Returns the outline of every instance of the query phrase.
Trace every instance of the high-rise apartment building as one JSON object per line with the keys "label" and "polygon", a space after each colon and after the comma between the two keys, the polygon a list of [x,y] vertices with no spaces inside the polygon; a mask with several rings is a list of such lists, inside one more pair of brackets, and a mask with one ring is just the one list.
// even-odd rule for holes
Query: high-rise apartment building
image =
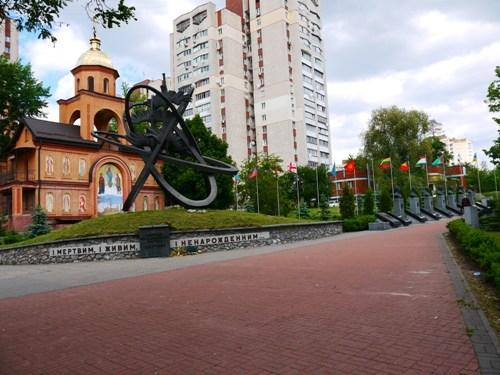
{"label": "high-rise apartment building", "polygon": [[225,9],[217,10],[213,3],[206,3],[174,20],[174,31],[171,37],[171,76],[175,90],[195,86],[193,102],[185,115],[190,116],[198,113],[212,131],[228,142],[230,155],[239,163],[258,152],[277,154],[285,163],[296,162],[301,165],[331,164],[324,50],[321,34],[322,28],[320,2],[315,0],[227,0]]}
{"label": "high-rise apartment building", "polygon": [[13,62],[18,60],[19,56],[18,50],[19,38],[19,34],[14,23],[11,19],[7,18],[4,21],[0,22],[0,55],[5,55],[9,60]]}
{"label": "high-rise apartment building", "polygon": [[445,136],[441,136],[440,139],[446,146],[446,148],[453,157],[452,163],[454,164],[473,163],[474,154],[472,142],[466,138],[449,138]]}

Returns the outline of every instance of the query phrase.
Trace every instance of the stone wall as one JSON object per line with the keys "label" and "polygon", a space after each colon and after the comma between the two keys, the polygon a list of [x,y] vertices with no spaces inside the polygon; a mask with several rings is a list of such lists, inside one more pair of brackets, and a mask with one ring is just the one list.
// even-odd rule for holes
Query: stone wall
{"label": "stone wall", "polygon": [[[316,223],[276,225],[261,227],[237,228],[210,230],[180,231],[171,231],[170,236],[171,247],[181,247],[186,248],[190,251],[224,251],[244,248],[265,246],[275,244],[283,244],[305,240],[318,239],[337,235],[342,233],[342,221],[337,221]],[[97,261],[140,258],[140,245],[139,238],[136,234],[122,235],[102,236],[52,242],[40,245],[26,246],[8,249],[0,249],[0,265],[63,263],[85,261]]]}

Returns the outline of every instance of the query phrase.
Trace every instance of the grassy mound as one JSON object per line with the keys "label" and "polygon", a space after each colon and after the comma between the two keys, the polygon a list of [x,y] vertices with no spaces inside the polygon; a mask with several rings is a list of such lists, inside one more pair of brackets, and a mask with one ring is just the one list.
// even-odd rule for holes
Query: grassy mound
{"label": "grassy mound", "polygon": [[[134,233],[138,231],[139,226],[168,224],[172,230],[210,229],[236,227],[256,227],[277,224],[287,224],[298,223],[299,219],[261,215],[252,213],[217,210],[208,210],[204,212],[190,212],[181,208],[174,208],[158,211],[150,211],[122,213],[86,220],[62,229],[53,231],[47,234],[11,245],[2,246],[2,248],[44,243],[59,240],[101,235]],[[305,219],[299,222],[306,222]]]}

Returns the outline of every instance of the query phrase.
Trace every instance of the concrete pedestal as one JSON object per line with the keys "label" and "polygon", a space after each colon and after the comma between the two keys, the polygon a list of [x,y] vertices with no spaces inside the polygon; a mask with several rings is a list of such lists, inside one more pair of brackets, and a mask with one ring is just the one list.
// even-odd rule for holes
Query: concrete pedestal
{"label": "concrete pedestal", "polygon": [[477,207],[473,206],[467,206],[465,207],[464,208],[464,218],[466,223],[472,226],[472,227],[479,228],[479,218],[478,211]]}

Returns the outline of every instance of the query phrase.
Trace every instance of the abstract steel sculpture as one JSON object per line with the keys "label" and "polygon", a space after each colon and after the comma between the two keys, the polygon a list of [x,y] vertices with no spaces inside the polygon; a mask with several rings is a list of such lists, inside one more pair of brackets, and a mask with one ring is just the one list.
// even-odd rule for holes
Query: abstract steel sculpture
{"label": "abstract steel sculpture", "polygon": [[[129,211],[150,173],[157,182],[174,200],[190,207],[202,207],[207,206],[213,202],[217,195],[217,187],[214,174],[218,173],[233,175],[237,174],[237,169],[231,165],[202,155],[197,143],[182,117],[191,99],[194,89],[190,88],[187,92],[167,91],[164,75],[161,91],[146,85],[136,85],[128,91],[125,100],[125,124],[126,136],[111,132],[95,131],[91,134],[96,138],[115,145],[121,150],[135,153],[141,156],[145,164],[123,206],[123,211]],[[208,196],[201,200],[194,200],[185,196],[167,182],[161,172],[156,169],[155,165],[158,159],[173,165],[189,167],[206,175],[210,190]],[[139,102],[131,102],[133,93],[140,90],[146,93],[146,100]],[[178,155],[187,156],[194,160],[183,160]]]}

